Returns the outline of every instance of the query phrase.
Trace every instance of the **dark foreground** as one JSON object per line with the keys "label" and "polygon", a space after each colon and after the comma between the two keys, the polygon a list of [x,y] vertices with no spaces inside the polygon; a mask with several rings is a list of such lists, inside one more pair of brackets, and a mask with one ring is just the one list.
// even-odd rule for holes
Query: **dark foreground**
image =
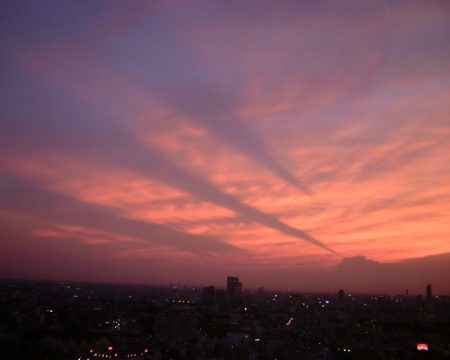
{"label": "dark foreground", "polygon": [[123,286],[74,283],[1,281],[0,286],[0,359],[48,359],[52,360],[99,359],[278,359],[450,359],[450,299],[446,297],[369,296],[344,294],[309,294],[278,293],[259,291],[245,293],[241,296],[227,296],[224,291],[212,288]]}

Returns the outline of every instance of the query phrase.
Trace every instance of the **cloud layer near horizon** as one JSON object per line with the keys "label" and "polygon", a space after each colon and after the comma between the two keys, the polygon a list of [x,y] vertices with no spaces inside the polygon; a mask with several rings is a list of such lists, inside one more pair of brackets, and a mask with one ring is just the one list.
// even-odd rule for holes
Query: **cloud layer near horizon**
{"label": "cloud layer near horizon", "polygon": [[[76,2],[2,3],[0,32],[2,76],[1,92],[0,179],[2,225],[1,246],[3,255],[14,254],[2,272],[20,277],[19,251],[42,256],[36,248],[52,249],[42,261],[70,257],[74,267],[67,274],[84,276],[78,263],[87,251],[98,266],[110,269],[120,259],[162,262],[174,275],[195,267],[200,274],[217,265],[221,277],[244,267],[264,278],[268,273],[335,266],[343,258],[361,254],[384,263],[450,251],[450,214],[450,50],[448,46],[450,7],[446,1],[363,1],[276,2],[245,2],[221,4],[207,1],[134,3],[98,2],[95,6]],[[128,273],[125,264],[116,271]],[[42,277],[51,271],[42,267]],[[95,279],[95,270],[86,274]]]}

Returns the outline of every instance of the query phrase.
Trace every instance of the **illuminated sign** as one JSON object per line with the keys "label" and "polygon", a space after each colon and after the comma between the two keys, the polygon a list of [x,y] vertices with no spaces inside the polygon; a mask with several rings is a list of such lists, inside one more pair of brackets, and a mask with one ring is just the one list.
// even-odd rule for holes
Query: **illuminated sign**
{"label": "illuminated sign", "polygon": [[428,344],[426,343],[417,343],[417,350],[420,351],[428,351],[429,349]]}

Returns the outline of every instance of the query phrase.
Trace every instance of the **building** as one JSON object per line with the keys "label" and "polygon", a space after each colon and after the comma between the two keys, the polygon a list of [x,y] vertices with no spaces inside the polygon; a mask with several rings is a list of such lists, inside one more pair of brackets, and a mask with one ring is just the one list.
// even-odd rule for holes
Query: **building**
{"label": "building", "polygon": [[340,289],[338,293],[338,298],[339,302],[343,302],[345,298],[345,294],[343,289]]}
{"label": "building", "polygon": [[238,277],[228,276],[227,279],[227,290],[226,290],[228,298],[239,298],[242,294],[242,282],[240,282]]}
{"label": "building", "polygon": [[177,340],[182,341],[187,341],[195,338],[198,333],[198,319],[196,314],[188,312],[179,312],[175,313],[160,313],[155,317],[154,326],[154,331],[156,338],[162,341],[173,341]]}
{"label": "building", "polygon": [[432,285],[430,284],[429,283],[426,287],[426,296],[427,300],[432,300]]}
{"label": "building", "polygon": [[202,303],[205,305],[209,306],[214,304],[215,300],[215,287],[213,286],[209,286],[207,287],[203,287],[202,292]]}

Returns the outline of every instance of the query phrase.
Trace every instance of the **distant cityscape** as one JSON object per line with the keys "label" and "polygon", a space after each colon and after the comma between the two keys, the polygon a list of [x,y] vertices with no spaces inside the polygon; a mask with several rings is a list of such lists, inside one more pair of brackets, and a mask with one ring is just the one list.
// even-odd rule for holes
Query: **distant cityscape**
{"label": "distant cityscape", "polygon": [[408,291],[400,295],[370,295],[346,293],[345,288],[334,294],[315,294],[266,291],[261,287],[255,290],[245,289],[238,276],[228,276],[224,288],[172,285],[165,287],[99,284],[66,282],[0,281],[0,358],[5,359],[72,359],[77,360],[112,359],[210,359],[280,360],[285,359],[450,359],[450,297],[433,295],[431,284],[424,284],[424,296],[409,296]]}
{"label": "distant cityscape", "polygon": [[383,360],[450,359],[450,0],[262,0],[258,1],[162,0],[0,0],[0,360]]}

